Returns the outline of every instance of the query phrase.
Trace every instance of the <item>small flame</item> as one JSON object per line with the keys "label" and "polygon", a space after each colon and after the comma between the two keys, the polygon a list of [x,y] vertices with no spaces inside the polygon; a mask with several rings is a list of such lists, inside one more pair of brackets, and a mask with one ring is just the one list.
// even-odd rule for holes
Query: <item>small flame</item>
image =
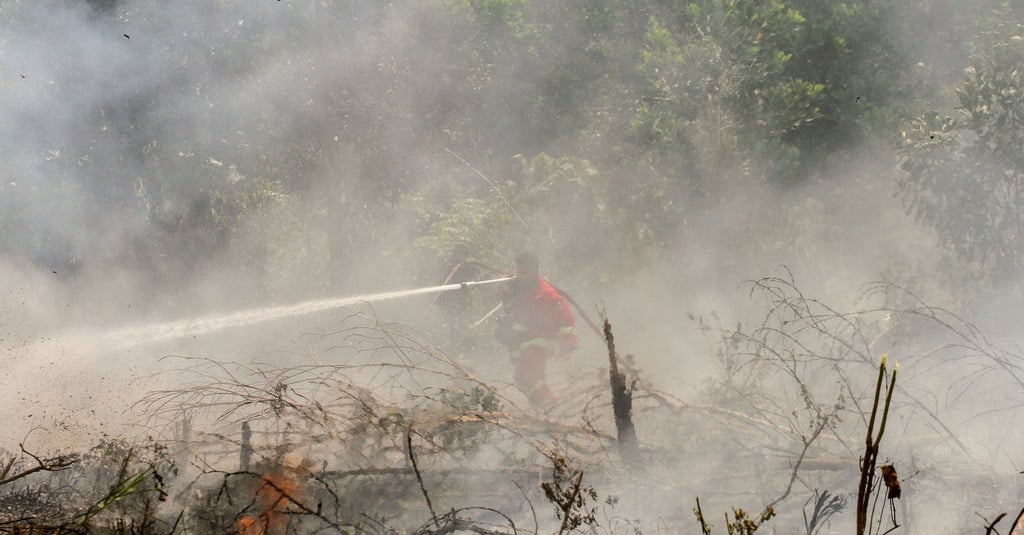
{"label": "small flame", "polygon": [[282,535],[287,532],[290,506],[294,503],[300,503],[303,499],[303,491],[300,484],[300,475],[296,467],[279,466],[261,475],[261,483],[256,492],[254,501],[252,506],[253,512],[242,517],[236,523],[237,535]]}

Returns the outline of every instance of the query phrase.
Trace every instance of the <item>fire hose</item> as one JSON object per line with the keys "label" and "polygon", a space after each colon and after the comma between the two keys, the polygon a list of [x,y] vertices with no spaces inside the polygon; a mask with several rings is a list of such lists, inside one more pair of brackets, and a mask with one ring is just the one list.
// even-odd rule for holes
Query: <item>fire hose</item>
{"label": "fire hose", "polygon": [[[552,287],[562,295],[577,311],[580,316],[596,335],[603,340],[604,336],[602,329],[593,321],[585,311],[568,293],[552,284]],[[454,277],[461,267],[467,264],[474,264],[494,273],[503,273],[503,272],[471,259],[467,258],[457,263],[451,270],[445,279],[443,288],[456,285],[448,285],[449,281]],[[477,328],[501,309],[503,302],[498,304],[470,326],[471,330]],[[482,284],[494,282],[500,282],[514,279],[516,277],[507,277],[503,279],[497,279],[489,281],[482,281],[472,284]]]}

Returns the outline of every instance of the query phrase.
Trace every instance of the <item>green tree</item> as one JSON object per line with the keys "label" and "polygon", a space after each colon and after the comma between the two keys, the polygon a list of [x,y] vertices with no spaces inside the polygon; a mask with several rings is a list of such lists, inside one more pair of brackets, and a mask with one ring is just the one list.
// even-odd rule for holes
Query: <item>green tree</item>
{"label": "green tree", "polygon": [[1020,150],[1024,137],[1024,32],[1018,23],[1004,23],[984,35],[963,80],[956,86],[960,115],[956,118],[932,113],[917,119],[905,133],[901,154],[903,174],[898,183],[898,192],[908,211],[921,222],[935,229],[941,243],[962,259],[975,265],[988,285],[1016,283],[1024,266],[1024,157]]}

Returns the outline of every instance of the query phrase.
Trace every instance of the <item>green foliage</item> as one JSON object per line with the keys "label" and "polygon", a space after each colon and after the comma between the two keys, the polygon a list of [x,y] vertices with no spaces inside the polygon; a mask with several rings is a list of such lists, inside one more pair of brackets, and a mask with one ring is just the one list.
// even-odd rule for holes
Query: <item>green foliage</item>
{"label": "green foliage", "polygon": [[[681,149],[701,168],[715,168],[741,150],[745,159],[761,155],[769,159],[779,155],[787,134],[797,125],[814,121],[818,113],[813,99],[824,87],[795,78],[787,72],[795,43],[806,21],[800,14],[780,1],[766,2],[716,1],[689,3],[684,16],[672,25],[651,17],[637,69],[644,82],[644,97],[631,124],[637,140],[663,150],[670,148]],[[741,142],[754,150],[740,149]]]}
{"label": "green foliage", "polygon": [[652,151],[655,166],[671,170],[692,169],[686,179],[697,184],[698,191],[714,191],[713,187],[700,183],[732,176],[769,179],[776,184],[797,184],[832,161],[856,151],[871,135],[892,140],[891,126],[905,116],[914,98],[922,98],[920,69],[915,70],[913,60],[901,53],[889,30],[906,6],[900,2],[860,2],[826,3],[800,0],[764,2],[706,0],[679,6],[666,5],[650,16],[642,41],[635,44],[639,85],[629,88],[640,95],[629,122],[630,141],[640,151]]}
{"label": "green foliage", "polygon": [[[663,190],[644,184],[623,184],[604,173],[590,161],[568,156],[559,157],[542,153],[530,158],[518,154],[514,160],[517,165],[512,178],[496,183],[485,196],[455,196],[447,209],[432,213],[420,208],[423,233],[416,241],[417,245],[433,252],[440,258],[446,258],[457,244],[466,245],[477,260],[496,266],[509,266],[516,251],[533,250],[545,258],[558,258],[557,267],[581,280],[606,280],[620,266],[641,258],[652,258],[669,238],[673,220],[679,214]],[[607,262],[596,264],[589,260],[597,251],[609,251]],[[632,217],[637,209],[646,211],[640,219]]]}
{"label": "green foliage", "polygon": [[458,17],[468,17],[476,26],[480,34],[491,34],[509,31],[518,39],[528,39],[536,36],[529,26],[524,22],[523,8],[526,3],[522,0],[444,0],[448,7]]}
{"label": "green foliage", "polygon": [[997,284],[1016,281],[1024,264],[1024,236],[1019,232],[1024,216],[1024,158],[1019,149],[1024,139],[1024,128],[1018,118],[1024,117],[1024,94],[1021,89],[1024,66],[1024,39],[1019,25],[1006,23],[983,36],[986,48],[972,59],[972,65],[957,88],[961,117],[954,118],[933,113],[918,118],[904,134],[901,166],[905,173],[898,182],[898,191],[909,213],[936,231],[941,243],[965,261],[974,263],[985,275],[982,283]]}
{"label": "green foliage", "polygon": [[[455,243],[470,243],[478,257],[498,263],[507,251],[527,246],[589,261],[565,268],[592,280],[608,280],[676,244],[688,221],[701,219],[741,187],[798,184],[813,176],[834,185],[828,166],[872,138],[884,144],[897,135],[892,126],[944,89],[935,84],[937,67],[905,51],[917,39],[942,40],[926,23],[951,5],[912,1],[722,0],[572,0],[557,3],[516,0],[444,0],[387,3],[327,1],[312,4],[201,2],[190,35],[204,37],[162,47],[136,38],[113,40],[151,62],[160,75],[150,86],[129,86],[122,75],[93,79],[78,57],[54,58],[54,83],[38,86],[47,103],[75,102],[75,88],[96,86],[97,99],[78,111],[42,151],[13,140],[1,149],[6,162],[27,162],[35,173],[25,177],[13,163],[0,170],[0,223],[11,229],[1,245],[5,253],[23,256],[58,243],[70,266],[130,253],[152,272],[189,272],[241,256],[241,263],[274,292],[285,290],[303,265],[307,281],[333,281],[336,290],[357,267],[354,252],[380,247],[389,267],[418,261],[424,251],[445,256]],[[80,12],[113,5],[135,35],[163,35],[168,11],[152,1],[80,0]],[[109,251],[50,226],[50,212],[73,214],[66,226],[84,227],[82,234],[107,236],[104,217],[154,223],[156,236],[133,224],[128,247],[112,236]],[[997,0],[968,20],[944,22],[956,42],[943,48],[953,58],[979,43],[962,38],[967,30],[993,17],[1009,19],[1017,10]],[[34,13],[28,1],[1,1],[4,51],[16,53]],[[485,172],[493,184],[485,185],[450,157],[454,153]],[[394,239],[419,217],[417,249]],[[110,55],[111,72],[121,73],[138,58]],[[4,87],[40,83],[5,71]],[[593,256],[616,257],[596,267]],[[329,285],[318,282],[303,290],[318,291]]]}
{"label": "green foliage", "polygon": [[766,108],[771,111],[771,118],[768,122],[772,126],[772,133],[784,137],[793,133],[805,123],[809,123],[821,118],[820,104],[824,97],[824,84],[808,82],[804,80],[796,79],[768,89],[765,93]]}
{"label": "green foliage", "polygon": [[[123,439],[105,437],[84,456],[67,455],[45,461],[35,458],[41,470],[28,471],[31,475],[7,485],[0,485],[0,502],[4,503],[0,522],[18,532],[35,532],[78,533],[97,531],[108,533],[155,533],[168,531],[175,520],[166,518],[163,506],[167,499],[169,479],[178,472],[165,446],[150,438],[140,445],[132,445]],[[74,458],[77,462],[67,463],[60,460]],[[12,459],[7,469],[15,465]]]}
{"label": "green foliage", "polygon": [[428,233],[416,239],[415,244],[433,251],[440,258],[448,258],[457,245],[466,245],[482,261],[493,258],[499,254],[502,230],[512,221],[514,215],[500,204],[492,200],[467,197],[454,199],[450,207],[432,218],[427,216],[429,227]]}
{"label": "green foliage", "polygon": [[519,182],[513,185],[514,205],[523,206],[527,211],[524,217],[533,238],[550,237],[559,245],[568,245],[564,236],[558,236],[561,232],[572,231],[573,219],[578,218],[587,221],[588,225],[601,224],[607,200],[600,190],[600,173],[590,162],[571,157],[556,157],[542,153],[529,159],[520,155],[515,158],[519,166]]}

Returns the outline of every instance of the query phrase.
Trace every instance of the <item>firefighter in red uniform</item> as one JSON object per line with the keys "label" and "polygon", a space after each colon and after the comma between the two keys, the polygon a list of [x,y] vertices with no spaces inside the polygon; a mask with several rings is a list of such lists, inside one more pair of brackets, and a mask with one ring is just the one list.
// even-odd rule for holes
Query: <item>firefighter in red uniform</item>
{"label": "firefighter in red uniform", "polygon": [[577,336],[575,330],[575,317],[566,298],[540,275],[538,270],[539,262],[537,256],[531,253],[522,253],[516,257],[515,279],[509,283],[502,296],[502,308],[504,315],[500,319],[495,335],[498,341],[508,347],[511,361],[514,365],[514,377],[516,386],[526,395],[533,406],[546,406],[558,398],[545,382],[545,371],[547,360],[556,355],[567,355],[577,348]]}

